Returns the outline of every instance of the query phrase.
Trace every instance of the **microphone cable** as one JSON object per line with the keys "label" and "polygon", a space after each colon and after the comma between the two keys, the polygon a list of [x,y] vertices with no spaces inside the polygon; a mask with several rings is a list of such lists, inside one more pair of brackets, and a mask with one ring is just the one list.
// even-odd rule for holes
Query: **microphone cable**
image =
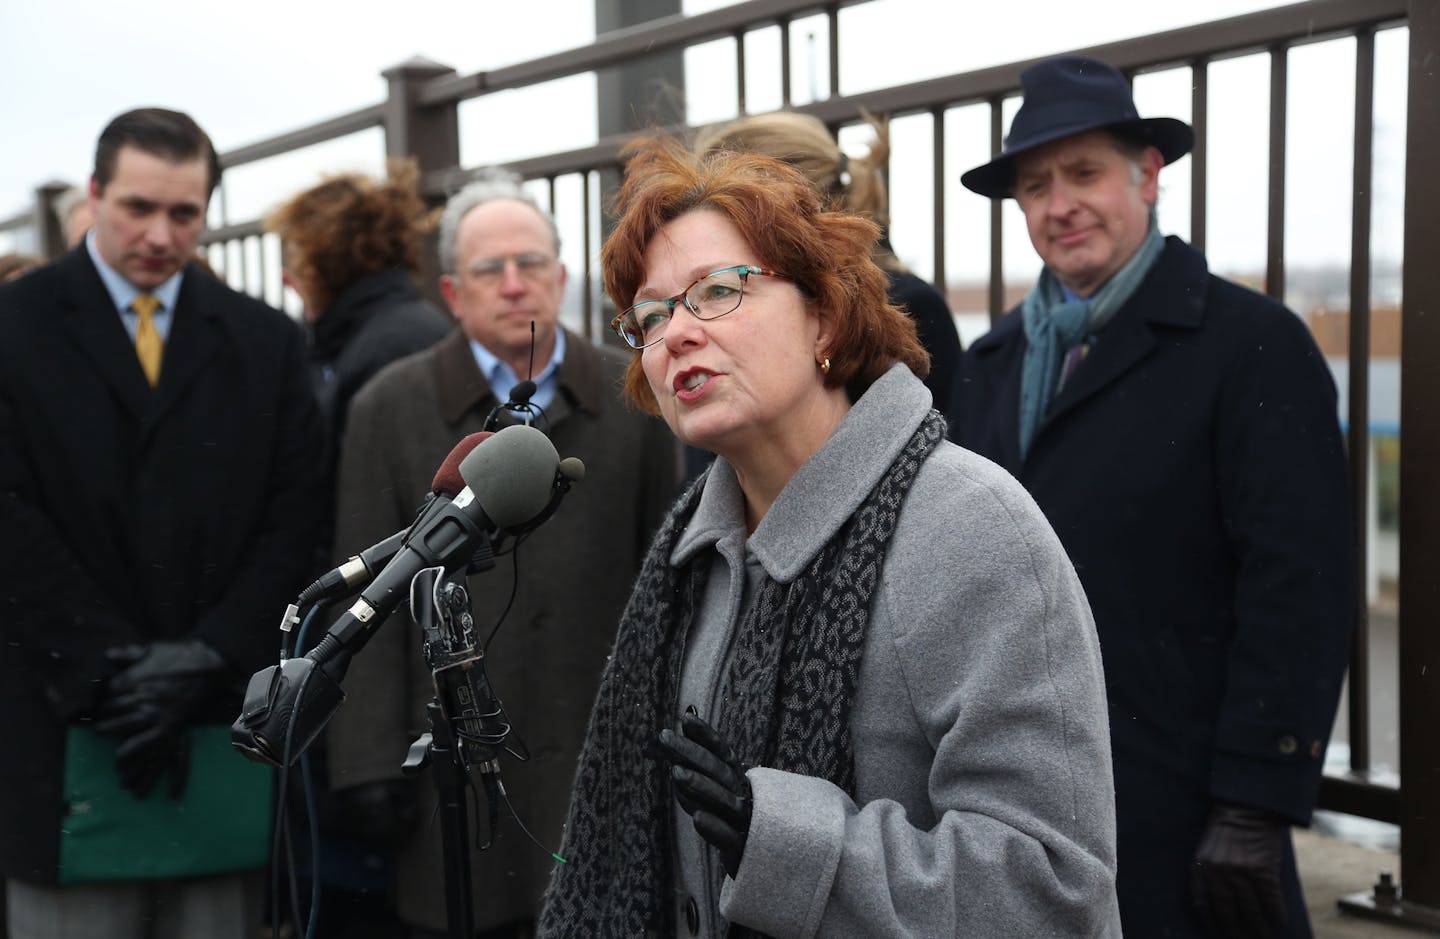
{"label": "microphone cable", "polygon": [[[271,926],[277,936],[280,932],[280,892],[281,846],[283,842],[287,885],[289,889],[290,913],[297,932],[307,939],[312,939],[317,922],[321,899],[320,858],[320,837],[314,787],[308,751],[299,756],[305,819],[309,833],[311,865],[311,892],[308,918],[301,915],[296,859],[291,831],[288,801],[289,768],[293,751],[293,731],[306,687],[314,673],[313,669],[302,678],[296,698],[297,713],[287,723],[283,751],[283,764],[278,768],[276,811],[272,841],[270,884],[271,894]],[[324,606],[314,603],[302,621],[294,639],[294,650],[298,655],[306,652],[304,641],[309,627]]]}

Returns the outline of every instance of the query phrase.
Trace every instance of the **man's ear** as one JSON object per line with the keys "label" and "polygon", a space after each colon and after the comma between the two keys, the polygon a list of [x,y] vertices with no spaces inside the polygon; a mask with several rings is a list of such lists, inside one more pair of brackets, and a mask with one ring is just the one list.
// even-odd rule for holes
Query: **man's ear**
{"label": "man's ear", "polygon": [[1140,194],[1147,205],[1154,206],[1158,199],[1158,175],[1164,164],[1164,158],[1158,148],[1151,146],[1145,149],[1140,158],[1141,177],[1140,182]]}
{"label": "man's ear", "polygon": [[450,274],[442,274],[439,279],[438,284],[440,293],[449,308],[452,315],[458,319],[459,315],[456,305],[457,290],[455,282],[455,276]]}

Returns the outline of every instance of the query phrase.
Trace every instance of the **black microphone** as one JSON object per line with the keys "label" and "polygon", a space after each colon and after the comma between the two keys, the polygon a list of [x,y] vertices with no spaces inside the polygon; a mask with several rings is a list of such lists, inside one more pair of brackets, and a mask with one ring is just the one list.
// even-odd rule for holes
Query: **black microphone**
{"label": "black microphone", "polygon": [[488,549],[492,531],[528,526],[552,506],[552,491],[575,477],[561,473],[561,462],[553,445],[539,429],[516,424],[479,441],[459,463],[459,474],[466,484],[452,499],[434,498],[406,534],[401,547],[309,653],[257,672],[249,681],[241,714],[232,727],[232,744],[249,758],[279,766],[289,764],[306,750],[346,697],[340,685],[351,658],[408,594],[414,576],[428,568],[441,567],[449,574],[470,563],[478,547]]}
{"label": "black microphone", "polygon": [[408,593],[413,576],[429,567],[444,567],[447,574],[470,561],[475,547],[493,530],[522,527],[549,507],[561,461],[552,443],[540,430],[524,425],[512,425],[483,440],[460,461],[459,472],[466,485],[451,501],[428,513],[415,523],[400,550],[362,592],[354,604],[334,624],[308,657],[319,664],[330,662],[346,650],[353,654]]}
{"label": "black microphone", "polygon": [[295,604],[297,608],[342,597],[370,583],[379,571],[388,565],[401,548],[410,532],[435,506],[435,499],[451,500],[461,492],[465,484],[459,468],[462,461],[481,443],[494,434],[487,431],[469,434],[455,446],[437,471],[431,485],[431,493],[419,511],[416,521],[406,528],[351,557],[310,584],[298,597]]}

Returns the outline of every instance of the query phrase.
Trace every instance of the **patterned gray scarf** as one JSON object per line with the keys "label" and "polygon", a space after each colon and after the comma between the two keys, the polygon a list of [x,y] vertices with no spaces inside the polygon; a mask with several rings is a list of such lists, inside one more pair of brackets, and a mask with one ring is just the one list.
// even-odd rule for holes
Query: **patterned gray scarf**
{"label": "patterned gray scarf", "polygon": [[[704,587],[703,561],[678,571],[669,564],[675,544],[693,514],[705,482],[704,475],[679,500],[655,538],[621,621],[614,651],[604,674],[580,759],[562,850],[567,863],[556,865],[536,934],[541,937],[655,937],[674,935],[669,778],[651,750],[658,729],[675,724],[680,671],[688,629]],[[719,731],[741,762],[827,779],[853,795],[854,772],[848,720],[873,597],[904,499],[921,465],[945,435],[944,420],[932,410],[862,504],[796,580],[785,586],[767,578],[737,634],[736,651],[721,689]],[[754,933],[734,928],[732,938]]]}

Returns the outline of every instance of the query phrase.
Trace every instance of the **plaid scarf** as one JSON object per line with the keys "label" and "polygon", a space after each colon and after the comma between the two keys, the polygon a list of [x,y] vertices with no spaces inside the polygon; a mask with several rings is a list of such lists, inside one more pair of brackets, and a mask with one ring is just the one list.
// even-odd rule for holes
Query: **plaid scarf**
{"label": "plaid scarf", "polygon": [[[681,667],[688,630],[704,588],[706,562],[675,570],[670,563],[674,547],[696,509],[706,477],[702,476],[679,500],[655,538],[621,622],[614,651],[603,677],[580,760],[561,853],[569,862],[555,867],[536,935],[543,937],[654,937],[675,935],[672,895],[671,787],[666,765],[654,757],[651,744],[660,728],[674,725]],[[874,592],[904,499],[923,462],[945,435],[944,420],[932,410],[861,505],[795,581],[785,585],[766,578],[740,628],[718,702],[720,734],[741,762],[827,779],[853,795],[854,777],[849,718]],[[750,930],[733,929],[731,936],[754,935]]]}

